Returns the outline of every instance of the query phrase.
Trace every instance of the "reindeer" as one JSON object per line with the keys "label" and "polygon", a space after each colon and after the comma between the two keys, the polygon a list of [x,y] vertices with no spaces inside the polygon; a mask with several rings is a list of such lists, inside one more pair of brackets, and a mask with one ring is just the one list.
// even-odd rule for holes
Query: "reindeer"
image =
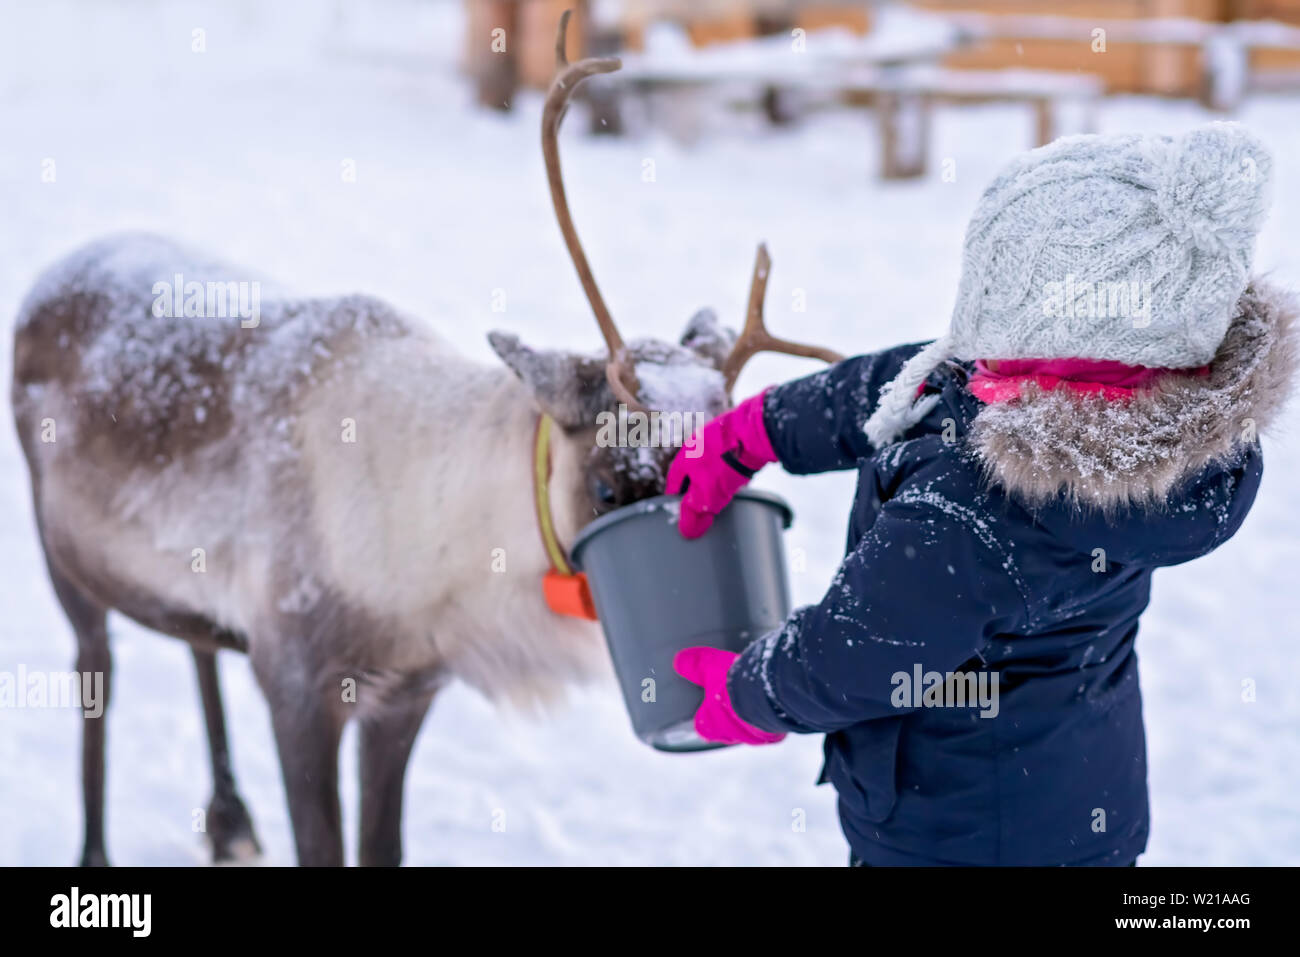
{"label": "reindeer", "polygon": [[[539,586],[553,564],[536,529],[532,448],[540,422],[554,423],[541,448],[551,470],[547,508],[555,540],[568,541],[596,515],[662,491],[671,448],[602,447],[595,439],[598,413],[658,409],[712,416],[728,407],[730,389],[748,357],[765,349],[835,361],[837,354],[772,338],[762,323],[762,297],[769,263],[761,247],[744,334],[738,339],[705,310],[692,318],[678,344],[651,339],[624,343],[600,294],[568,211],[556,139],[568,101],[583,78],[620,68],[614,57],[566,63],[564,15],[557,40],[558,75],[544,102],[542,142],[550,189],[562,234],[606,344],[600,357],[530,347],[498,331],[488,337],[503,366],[478,364],[462,357],[421,323],[366,295],[310,299],[276,294],[263,301],[257,325],[211,318],[158,318],[152,307],[155,283],[174,274],[218,280],[242,275],[164,239],[143,235],[111,236],[80,249],[42,274],[20,310],[15,335],[12,408],[31,476],[37,530],[53,588],[77,638],[77,670],[102,673],[109,698],[112,666],[106,618],[110,610],[192,645],[214,778],[205,827],[215,861],[243,860],[261,851],[231,768],[215,654],[226,649],[246,653],[270,711],[300,865],[343,864],[336,754],[345,721],[360,721],[360,864],[398,864],[404,770],[423,718],[439,690],[457,677],[494,699],[527,707],[596,672],[604,661],[600,631],[593,622],[551,612]],[[82,746],[84,865],[104,865],[104,717],[86,718]],[[490,567],[498,548],[506,570]]]}

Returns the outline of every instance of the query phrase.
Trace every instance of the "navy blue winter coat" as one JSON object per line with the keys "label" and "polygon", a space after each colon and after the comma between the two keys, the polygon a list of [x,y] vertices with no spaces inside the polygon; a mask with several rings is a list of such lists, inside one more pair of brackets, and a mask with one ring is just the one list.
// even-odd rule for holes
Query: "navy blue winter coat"
{"label": "navy blue winter coat", "polygon": [[[837,788],[842,826],[854,854],[869,864],[1056,865],[1129,864],[1145,847],[1148,834],[1147,768],[1135,639],[1155,568],[1188,561],[1212,550],[1237,530],[1254,499],[1263,468],[1257,442],[1243,442],[1226,463],[1200,465],[1180,481],[1163,508],[1104,509],[1075,505],[1065,496],[1032,505],[987,477],[987,465],[968,441],[972,420],[984,407],[965,387],[971,367],[949,362],[929,378],[924,389],[941,397],[936,407],[896,443],[874,449],[861,428],[884,386],[920,345],[849,359],[817,374],[769,390],[764,420],[782,466],[799,474],[856,468],[860,476],[848,528],[846,557],[822,603],[795,610],[782,629],[751,644],[729,673],[729,691],[739,716],[766,731],[826,732],[823,777]],[[903,680],[920,672],[998,678],[996,716],[982,716],[980,707],[925,707]]]}

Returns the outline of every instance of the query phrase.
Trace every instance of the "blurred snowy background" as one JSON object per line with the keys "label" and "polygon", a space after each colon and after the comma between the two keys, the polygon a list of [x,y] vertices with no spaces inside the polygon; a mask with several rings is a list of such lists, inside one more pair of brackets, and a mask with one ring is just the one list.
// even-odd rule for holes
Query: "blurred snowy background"
{"label": "blurred snowy background", "polygon": [[[538,343],[594,349],[598,336],[554,223],[538,146],[539,93],[521,89],[509,114],[482,110],[459,67],[466,29],[464,5],[430,0],[343,2],[0,0],[0,314],[11,317],[39,268],[79,243],[106,232],[135,227],[168,233],[313,294],[367,291],[427,320],[469,354],[492,362],[484,333],[502,326]],[[573,212],[602,287],[626,333],[676,337],[694,310],[709,304],[733,324],[741,318],[756,241],[767,240],[775,262],[767,308],[772,330],[855,353],[941,333],[951,306],[966,219],[982,187],[1013,152],[1034,145],[1019,104],[936,108],[926,176],[892,183],[878,179],[876,127],[861,110],[828,110],[781,128],[739,117],[690,139],[643,127],[623,137],[587,137],[576,107],[562,142]],[[829,788],[815,788],[821,738],[790,739],[778,747],[681,756],[657,754],[635,740],[612,682],[574,693],[566,706],[541,722],[498,712],[463,686],[442,695],[425,724],[409,768],[405,822],[406,862],[413,864],[843,864],[846,854]],[[1300,690],[1293,676],[1300,651],[1296,571],[1300,558],[1300,407],[1293,407],[1282,429],[1266,441],[1266,481],[1245,529],[1217,553],[1190,566],[1159,572],[1139,643],[1148,728],[1154,827],[1146,864],[1300,864]],[[108,734],[108,853],[117,864],[201,864],[209,858],[190,816],[209,799],[206,745],[188,648],[116,619],[116,682]],[[0,864],[72,864],[80,850],[79,715],[70,710],[0,710]],[[0,670],[72,668],[74,643],[47,582],[32,523],[26,472],[11,426],[0,431]],[[292,863],[292,843],[266,710],[244,658],[221,656],[236,773],[271,863]],[[1300,99],[1283,94],[1250,96],[1236,115],[1273,145],[1278,160],[1275,210],[1259,247],[1258,267],[1294,289],[1300,277]],[[769,470],[758,482],[790,498],[797,515],[787,545],[806,554],[807,569],[792,576],[797,602],[818,600],[840,559],[853,475],[794,479]],[[1101,102],[1098,129],[1178,131],[1214,117],[1193,100],[1127,96]],[[795,359],[764,356],[745,371],[739,395],[813,368]],[[342,758],[350,860],[356,835],[355,754],[350,734]],[[496,808],[508,815],[504,834],[491,829]],[[1243,702],[1243,680],[1254,680],[1258,700]],[[195,29],[204,30],[205,52],[192,51]],[[4,348],[0,370],[7,384],[12,354]]]}

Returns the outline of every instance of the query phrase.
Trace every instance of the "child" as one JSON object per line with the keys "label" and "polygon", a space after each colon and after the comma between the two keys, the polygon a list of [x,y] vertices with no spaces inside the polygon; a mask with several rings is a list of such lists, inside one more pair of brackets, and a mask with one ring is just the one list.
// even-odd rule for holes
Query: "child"
{"label": "child", "polygon": [[788,733],[826,733],[822,779],[833,784],[854,864],[1130,865],[1145,848],[1148,832],[1145,744],[1134,642],[1154,569],[1204,556],[1236,533],[1254,499],[1263,469],[1256,433],[1276,416],[1297,358],[1289,303],[1248,276],[1255,237],[1265,214],[1271,158],[1259,141],[1235,124],[1215,123],[1180,137],[1116,135],[1069,137],[1015,159],[984,193],[968,228],[960,284],[949,333],[939,340],[858,357],[749,399],[703,428],[699,458],[676,457],[667,490],[684,491],[679,528],[689,538],[700,534],[756,469],[774,461],[797,475],[851,467],[859,472],[845,559],[821,603],[796,610],[780,629],[736,654],[712,648],[685,649],[675,667],[707,691],[695,727],[710,740],[758,745]]}

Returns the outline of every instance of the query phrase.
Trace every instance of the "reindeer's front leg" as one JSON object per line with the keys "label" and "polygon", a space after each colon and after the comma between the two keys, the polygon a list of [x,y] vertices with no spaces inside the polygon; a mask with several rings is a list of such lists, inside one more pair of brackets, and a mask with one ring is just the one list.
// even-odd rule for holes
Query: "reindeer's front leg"
{"label": "reindeer's front leg", "polygon": [[341,866],[344,862],[338,783],[338,749],[346,714],[338,686],[319,679],[306,661],[286,660],[278,655],[261,655],[251,654],[254,671],[269,703],[299,864],[303,866]]}
{"label": "reindeer's front leg", "polygon": [[395,694],[375,711],[362,717],[360,733],[361,834],[360,841],[360,863],[364,866],[397,866],[402,856],[401,826],[404,777],[408,759],[423,719],[436,692],[436,688],[418,687]]}

